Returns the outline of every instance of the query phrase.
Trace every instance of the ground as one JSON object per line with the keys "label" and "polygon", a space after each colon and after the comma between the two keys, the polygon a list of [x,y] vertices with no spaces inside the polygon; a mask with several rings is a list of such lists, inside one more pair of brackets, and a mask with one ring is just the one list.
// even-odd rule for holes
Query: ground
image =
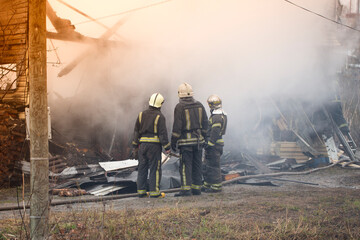
{"label": "ground", "polygon": [[[51,239],[360,239],[360,170],[346,169],[338,167],[334,167],[329,169],[307,175],[286,177],[287,181],[270,180],[275,186],[266,186],[235,184],[225,186],[223,193],[209,194],[198,196],[175,198],[171,192],[163,199],[147,199],[129,198],[103,202],[66,205],[51,207],[50,216],[50,233]],[[28,233],[27,227],[28,217],[28,211],[23,224],[18,210],[14,211],[0,212],[0,239],[27,239]],[[1,190],[1,206],[13,204],[15,199],[14,190]]]}

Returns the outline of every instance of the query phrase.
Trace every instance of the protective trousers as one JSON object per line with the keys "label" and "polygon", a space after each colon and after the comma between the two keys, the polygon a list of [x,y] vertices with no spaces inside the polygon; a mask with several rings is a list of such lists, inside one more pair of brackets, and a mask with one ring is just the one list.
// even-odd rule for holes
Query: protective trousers
{"label": "protective trousers", "polygon": [[160,195],[160,185],[162,172],[161,169],[161,152],[162,148],[160,144],[156,143],[141,143],[139,150],[139,162],[138,167],[137,186],[138,194],[146,194],[147,186],[148,169],[150,169],[149,182],[149,190],[150,196],[156,196]]}
{"label": "protective trousers", "polygon": [[194,146],[184,146],[180,147],[180,168],[179,168],[181,180],[181,190],[189,191],[189,190],[193,189],[201,191],[202,181],[202,148],[196,145]]}
{"label": "protective trousers", "polygon": [[205,151],[205,158],[204,179],[204,187],[206,188],[210,188],[213,190],[217,191],[221,191],[222,187],[221,167],[220,166],[220,158],[223,152],[223,147],[219,145],[215,145],[214,147],[208,147]]}

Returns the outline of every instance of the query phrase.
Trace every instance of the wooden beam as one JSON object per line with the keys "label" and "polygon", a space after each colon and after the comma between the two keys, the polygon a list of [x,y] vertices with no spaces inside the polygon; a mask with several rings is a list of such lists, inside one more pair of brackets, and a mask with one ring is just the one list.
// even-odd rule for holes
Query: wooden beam
{"label": "wooden beam", "polygon": [[90,44],[98,44],[102,46],[119,46],[123,45],[123,43],[116,41],[94,38],[85,36],[79,33],[75,32],[68,34],[70,33],[61,33],[47,32],[46,34],[48,39],[52,39],[66,41],[80,42]]}
{"label": "wooden beam", "polygon": [[71,24],[71,21],[67,19],[63,19],[57,16],[56,12],[55,12],[47,0],[46,3],[46,13],[53,26],[54,26],[57,32],[73,32],[75,28],[75,26]]}
{"label": "wooden beam", "polygon": [[[84,52],[80,55],[74,60],[66,66],[59,72],[58,77],[61,77],[67,74],[73,70],[78,64],[90,54],[91,54],[92,49],[88,49],[88,50]],[[124,20],[120,20],[115,24],[101,36],[101,39],[106,40],[116,33],[117,29],[124,23]]]}
{"label": "wooden beam", "polygon": [[49,199],[49,165],[48,126],[47,81],[46,46],[46,0],[29,0],[29,57],[30,109],[30,122],[29,126],[30,134],[30,190],[30,239],[48,239]]}

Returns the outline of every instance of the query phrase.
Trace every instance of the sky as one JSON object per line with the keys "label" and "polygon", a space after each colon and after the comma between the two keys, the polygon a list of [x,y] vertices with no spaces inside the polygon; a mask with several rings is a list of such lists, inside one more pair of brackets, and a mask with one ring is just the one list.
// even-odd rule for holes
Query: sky
{"label": "sky", "polygon": [[[116,48],[107,48],[81,43],[64,42],[56,40],[48,41],[48,80],[49,102],[53,109],[57,127],[63,130],[79,122],[83,122],[82,126],[100,126],[108,132],[118,129],[119,133],[127,134],[131,132],[138,113],[146,108],[148,99],[152,93],[159,92],[164,95],[165,101],[162,111],[167,119],[168,131],[171,132],[173,110],[178,101],[177,88],[183,81],[193,85],[195,98],[206,106],[206,98],[212,94],[217,94],[222,98],[224,110],[228,113],[230,134],[226,137],[234,142],[242,142],[244,137],[260,119],[272,114],[269,109],[259,106],[268,103],[272,99],[300,99],[308,101],[322,101],[326,98],[325,91],[328,79],[339,71],[344,64],[346,50],[338,46],[337,36],[345,33],[343,28],[298,8],[282,0],[186,0],[152,1],[145,0],[119,1],[104,0],[100,2],[93,0],[67,0],[66,2],[110,27],[119,21],[123,21],[117,32],[109,39],[119,41],[120,46]],[[82,16],[55,0],[48,0],[60,18],[70,19],[77,31],[89,37],[99,37],[107,30]],[[331,18],[335,16],[331,1],[296,0],[295,3]],[[71,61],[84,52],[88,55],[73,71],[62,77],[57,77],[58,73]],[[161,4],[124,14],[120,13],[157,3]],[[62,63],[53,64],[57,59],[52,43]],[[55,31],[49,22],[48,31]]]}

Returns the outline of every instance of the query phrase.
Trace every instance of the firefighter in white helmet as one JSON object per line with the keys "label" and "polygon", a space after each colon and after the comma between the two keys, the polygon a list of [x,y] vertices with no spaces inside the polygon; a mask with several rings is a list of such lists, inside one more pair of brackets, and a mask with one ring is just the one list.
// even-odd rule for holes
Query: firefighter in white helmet
{"label": "firefighter in white helmet", "polygon": [[210,109],[211,115],[209,119],[209,129],[207,133],[207,140],[205,148],[205,159],[204,182],[202,190],[206,192],[222,192],[222,184],[220,162],[220,158],[223,152],[224,142],[222,136],[225,134],[227,125],[227,114],[223,111],[222,106],[222,101],[217,95],[213,94],[207,100]]}
{"label": "firefighter in white helmet", "polygon": [[204,106],[193,98],[194,93],[191,86],[187,83],[182,83],[178,89],[179,102],[176,106],[174,112],[174,120],[171,141],[171,147],[173,151],[176,151],[178,147],[180,151],[180,163],[181,191],[177,194],[175,194],[176,197],[181,196],[201,195],[202,177],[202,151],[205,141],[205,137],[208,124],[206,112]]}
{"label": "firefighter in white helmet", "polygon": [[168,140],[168,136],[166,126],[166,120],[160,110],[165,98],[159,93],[154,93],[149,100],[149,108],[142,112],[140,112],[136,121],[134,131],[134,137],[132,143],[134,153],[138,148],[138,161],[139,159],[137,182],[137,191],[139,197],[147,197],[147,183],[148,171],[150,168],[149,183],[149,196],[155,198],[161,198],[165,196],[164,192],[160,192],[160,184],[162,172],[161,169],[161,156],[162,148],[165,150],[166,154],[170,154],[170,144]]}

